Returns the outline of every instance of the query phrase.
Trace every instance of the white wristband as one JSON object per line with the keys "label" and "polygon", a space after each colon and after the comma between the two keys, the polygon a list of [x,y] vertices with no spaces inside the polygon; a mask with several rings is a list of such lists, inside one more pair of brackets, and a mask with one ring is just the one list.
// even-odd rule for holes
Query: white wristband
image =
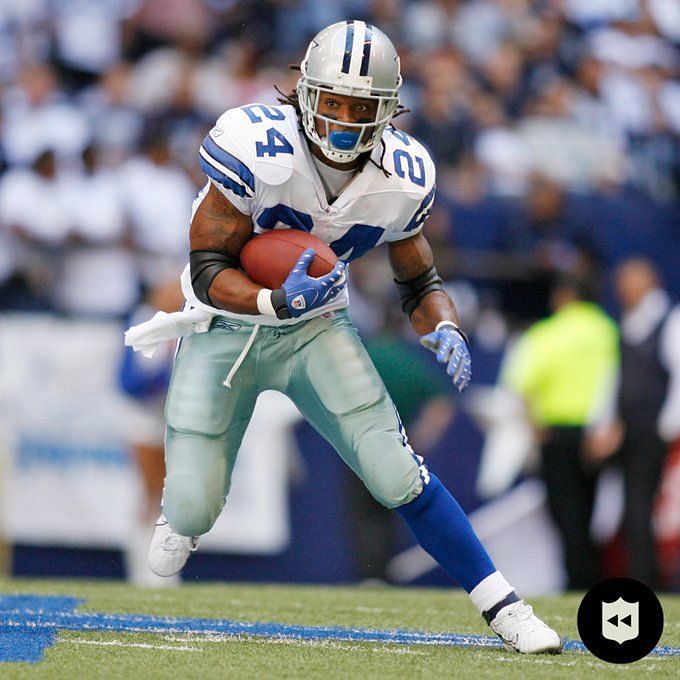
{"label": "white wristband", "polygon": [[258,292],[257,301],[257,307],[260,314],[276,317],[276,313],[271,300],[272,289],[263,288]]}
{"label": "white wristband", "polygon": [[469,349],[469,339],[467,335],[454,321],[450,320],[443,320],[438,323],[435,328],[435,332],[439,330],[445,326],[452,326],[454,330],[458,333],[468,347]]}

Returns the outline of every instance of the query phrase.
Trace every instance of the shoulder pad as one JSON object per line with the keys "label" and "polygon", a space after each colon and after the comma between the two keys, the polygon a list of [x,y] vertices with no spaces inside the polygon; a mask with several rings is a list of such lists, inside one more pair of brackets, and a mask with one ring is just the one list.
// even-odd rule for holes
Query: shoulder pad
{"label": "shoulder pad", "polygon": [[243,107],[231,109],[224,113],[208,135],[219,148],[236,156],[245,164],[257,180],[270,185],[279,185],[288,180],[292,173],[295,153],[301,153],[298,148],[297,117],[292,106],[270,106],[262,104],[251,104]]}

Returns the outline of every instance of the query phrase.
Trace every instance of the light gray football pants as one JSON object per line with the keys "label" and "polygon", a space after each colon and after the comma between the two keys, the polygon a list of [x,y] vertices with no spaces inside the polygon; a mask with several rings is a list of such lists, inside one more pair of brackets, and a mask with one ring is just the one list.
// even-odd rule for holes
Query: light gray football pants
{"label": "light gray football pants", "polygon": [[321,435],[330,442],[378,501],[390,509],[415,499],[422,489],[419,465],[408,444],[393,403],[344,309],[330,319],[318,318],[285,327],[260,326],[249,351],[232,380],[231,389],[222,384],[247,343],[254,326],[223,317],[215,317],[208,333],[194,334],[183,339],[176,358],[166,405],[166,475],[163,499],[163,511],[172,529],[181,535],[195,536],[208,532],[224,506],[236,457],[259,393],[271,389],[286,394]]}

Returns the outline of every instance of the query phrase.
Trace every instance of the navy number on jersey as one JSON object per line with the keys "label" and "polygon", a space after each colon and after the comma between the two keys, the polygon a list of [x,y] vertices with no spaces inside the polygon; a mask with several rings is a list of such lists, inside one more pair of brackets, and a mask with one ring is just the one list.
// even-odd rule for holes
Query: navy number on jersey
{"label": "navy number on jersey", "polygon": [[[256,156],[261,157],[268,156],[273,157],[279,154],[294,154],[294,148],[281,132],[270,126],[266,131],[266,142],[256,142]],[[279,110],[262,104],[254,104],[241,107],[240,108],[247,116],[252,123],[255,124],[263,122],[263,118],[274,121],[285,120],[285,114]]]}
{"label": "navy number on jersey", "polygon": [[246,114],[252,123],[257,123],[262,122],[262,115],[269,120],[285,120],[285,114],[277,109],[260,104],[255,104],[246,106],[240,107]]}
{"label": "navy number on jersey", "polygon": [[[425,171],[424,162],[422,158],[418,156],[412,156],[407,152],[401,149],[395,149],[393,156],[394,165],[396,173],[400,177],[405,178],[407,172],[411,182],[421,187],[425,187]],[[405,161],[407,170],[403,167]]]}
{"label": "navy number on jersey", "polygon": [[[363,224],[354,224],[342,237],[328,244],[338,257],[347,262],[357,259],[376,246],[385,231],[385,228]],[[294,229],[311,232],[313,228],[313,221],[311,215],[301,212],[283,204],[279,204],[273,207],[265,209],[257,220],[258,226],[263,229],[274,229],[278,223],[284,224]]]}
{"label": "navy number on jersey", "polygon": [[357,259],[376,246],[385,231],[384,228],[370,225],[360,224],[355,224],[340,238],[329,244],[331,248],[339,258],[347,262],[350,262]]}
{"label": "navy number on jersey", "polygon": [[392,135],[401,141],[404,145],[408,146],[411,144],[411,140],[410,136],[406,133],[400,130],[393,128],[388,128]]}
{"label": "navy number on jersey", "polygon": [[257,225],[263,229],[274,229],[277,223],[281,223],[298,230],[311,232],[313,225],[313,221],[311,215],[301,212],[283,204],[279,204],[273,207],[266,208],[257,219]]}
{"label": "navy number on jersey", "polygon": [[294,154],[294,148],[286,138],[279,131],[274,128],[268,128],[266,131],[267,140],[266,144],[262,142],[256,142],[256,153],[259,158],[267,155],[271,157],[281,153],[290,154]]}

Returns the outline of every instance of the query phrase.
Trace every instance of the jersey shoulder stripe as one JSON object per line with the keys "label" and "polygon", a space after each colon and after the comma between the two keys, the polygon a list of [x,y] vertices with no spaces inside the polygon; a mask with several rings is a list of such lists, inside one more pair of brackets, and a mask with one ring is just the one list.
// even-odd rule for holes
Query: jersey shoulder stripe
{"label": "jersey shoulder stripe", "polygon": [[230,190],[239,197],[252,197],[252,194],[249,194],[245,186],[237,182],[228,176],[224,171],[217,168],[208,162],[201,156],[199,163],[202,171],[212,180],[219,184],[223,187]]}
{"label": "jersey shoulder stripe", "polygon": [[409,223],[404,229],[405,233],[419,229],[422,226],[429,215],[433,204],[436,191],[436,184],[425,197],[422,201]]}
{"label": "jersey shoulder stripe", "polygon": [[254,195],[254,176],[252,172],[240,159],[216,144],[213,138],[208,134],[205,138],[199,150],[200,157],[199,161],[202,169],[207,175],[241,195]]}

